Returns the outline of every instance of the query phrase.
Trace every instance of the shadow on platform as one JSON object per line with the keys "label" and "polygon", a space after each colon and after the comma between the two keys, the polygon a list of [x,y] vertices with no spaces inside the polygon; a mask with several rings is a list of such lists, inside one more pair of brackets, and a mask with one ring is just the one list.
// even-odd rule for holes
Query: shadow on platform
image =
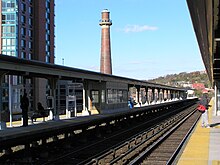
{"label": "shadow on platform", "polygon": [[220,123],[214,123],[209,125],[211,126],[209,127],[214,127],[220,125]]}

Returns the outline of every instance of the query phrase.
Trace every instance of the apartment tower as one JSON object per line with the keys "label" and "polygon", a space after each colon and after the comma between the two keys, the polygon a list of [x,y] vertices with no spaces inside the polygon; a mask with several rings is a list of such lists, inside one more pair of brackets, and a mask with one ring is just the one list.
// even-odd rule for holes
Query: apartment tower
{"label": "apartment tower", "polygon": [[103,73],[108,74],[112,74],[112,70],[111,53],[110,36],[110,26],[112,25],[112,21],[110,19],[109,14],[110,12],[106,9],[105,8],[102,12],[102,18],[99,23],[102,29],[101,36],[101,53],[100,68],[100,72]]}
{"label": "apartment tower", "polygon": [[[0,50],[1,54],[18,57],[29,60],[37,60],[48,63],[54,63],[54,0],[0,0],[0,10],[1,14],[0,16],[1,20],[0,33],[1,40],[0,41]],[[22,92],[21,91],[28,87],[30,99],[37,101],[46,101],[45,96],[47,81],[42,79],[36,78],[27,80],[26,85],[23,85],[24,78],[21,76],[6,76],[4,83],[5,83],[5,87],[3,89],[3,110],[7,108],[7,105],[13,109],[17,109],[19,105],[19,99]],[[13,99],[9,98],[13,96]]]}

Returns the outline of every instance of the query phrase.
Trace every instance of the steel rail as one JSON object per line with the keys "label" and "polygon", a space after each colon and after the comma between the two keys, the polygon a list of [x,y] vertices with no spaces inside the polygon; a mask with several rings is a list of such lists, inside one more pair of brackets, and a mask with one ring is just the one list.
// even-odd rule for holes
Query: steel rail
{"label": "steel rail", "polygon": [[[162,143],[165,139],[169,136],[178,128],[190,117],[197,111],[195,109],[194,111],[190,113],[190,114],[186,116],[177,124],[173,127],[167,132],[155,142],[154,142],[152,146],[149,146],[146,150],[136,157],[131,162],[130,160],[129,165],[133,165],[139,163],[140,163],[149,152],[151,152],[151,150],[158,146],[158,144]],[[175,158],[183,144],[186,140],[186,139],[189,135],[189,134],[194,127],[197,122],[199,117],[198,117],[196,121],[195,121],[193,125],[184,137],[184,139],[182,140],[178,146],[178,147],[167,162],[167,164],[171,164]]]}
{"label": "steel rail", "polygon": [[[94,147],[99,144],[102,145],[104,144],[101,144],[105,142],[105,141],[113,139],[115,137],[119,136],[119,137],[124,135],[125,133],[133,131],[133,130],[138,128],[141,127],[145,127],[143,126],[151,122],[156,122],[163,117],[167,115],[166,113],[166,115],[158,117],[156,117],[150,120],[131,128],[132,129],[128,129],[115,135],[107,137],[103,140],[100,141],[93,145],[90,145],[90,147],[92,146]],[[107,155],[107,156],[111,155],[112,151],[112,149],[105,149],[105,150],[98,154],[99,155],[94,155],[85,160],[80,163],[77,164],[88,164],[86,163],[92,160],[93,162],[97,156],[98,157],[101,153],[101,155]],[[69,156],[78,152],[79,152],[79,150],[76,152],[69,153],[66,155],[61,156],[63,157],[58,157],[57,159],[50,161],[46,163],[44,163],[44,165],[49,164],[53,163],[51,162],[56,162],[65,158]],[[117,144],[113,146],[113,148],[117,148],[119,145],[127,142],[127,140],[124,140],[118,144],[117,142]],[[185,105],[177,110],[177,111],[181,111],[180,110],[188,107],[192,105],[186,104],[188,105]],[[135,136],[130,137],[134,139],[135,139],[134,142],[135,140],[134,144],[135,142],[136,144],[136,139],[138,139],[138,138],[135,138]],[[170,112],[170,113],[174,113],[172,112],[174,111]]]}
{"label": "steel rail", "polygon": [[[107,152],[87,163],[87,165],[92,164],[104,164],[104,162],[106,163],[113,164],[119,162],[120,159],[122,161],[118,164],[122,163],[127,160],[127,155],[135,156],[129,153],[131,153],[136,149],[139,147],[144,148],[143,146],[145,145],[149,145],[151,143],[152,139],[155,139],[159,137],[159,132],[160,130],[163,135],[167,130],[164,129],[173,127],[173,124],[171,124],[175,121],[179,121],[181,117],[181,115],[177,115],[176,117],[172,117],[169,121],[167,119],[165,123],[166,124],[160,124],[160,125],[143,132],[136,135],[136,137],[132,137],[131,140],[127,141],[123,144],[114,148],[112,148]],[[108,162],[105,161],[108,159]]]}
{"label": "steel rail", "polygon": [[200,118],[200,116],[198,116],[197,120],[195,120],[194,124],[193,124],[183,139],[173,154],[167,162],[167,164],[172,164],[173,163],[180,152],[183,146],[186,142],[187,140],[190,136],[193,130],[194,130],[196,125],[197,125],[198,121]]}
{"label": "steel rail", "polygon": [[[57,156],[56,153],[54,156],[40,162],[40,164],[47,164],[56,163],[60,160],[62,163],[62,159],[66,161],[69,159],[75,159],[75,158],[79,160],[82,158],[78,153],[78,152],[85,153],[80,151],[84,150],[87,151],[89,150],[96,154],[91,155],[93,156],[87,155],[85,156],[88,156],[83,158],[80,162],[78,160],[78,164],[85,164],[93,159],[94,161],[100,154],[108,153],[107,155],[111,157],[112,153],[117,155],[117,157],[129,147],[126,146],[133,147],[137,144],[141,143],[142,140],[144,136],[149,137],[150,134],[157,131],[157,129],[163,129],[163,128],[168,126],[169,122],[170,121],[166,120],[166,124],[162,125],[159,125],[158,128],[152,129],[151,128],[147,134],[146,131],[146,127],[144,133],[143,128],[144,126],[145,128],[147,123],[147,128],[149,128],[149,123],[150,123],[152,127],[152,123],[158,123],[158,121],[164,120],[166,115],[164,114],[166,113],[157,113],[160,112],[164,112],[159,109],[153,113],[152,116],[150,114],[146,115],[144,119],[144,123],[139,124],[135,123],[135,126],[131,125],[134,127],[124,130],[120,130],[120,134],[116,132],[116,135],[108,134],[103,141],[101,138],[101,141],[94,144],[87,144],[86,148],[85,145],[81,146],[73,147],[74,151],[67,153],[68,152],[61,153],[62,148]],[[174,115],[177,111],[181,111],[184,109],[193,105],[195,106],[195,102],[191,102],[187,104],[183,103],[180,107],[179,105],[173,107],[167,108],[168,116]],[[92,150],[96,151],[97,147],[96,148],[97,145],[100,149],[100,146],[106,143],[107,143],[108,147],[108,149],[104,146],[102,150],[99,149],[100,153],[96,152],[96,153]],[[129,137],[134,139],[120,149],[118,146],[122,144],[127,141],[128,141]],[[117,149],[115,150],[111,150],[110,146],[105,140],[115,141],[111,147]],[[138,131],[142,132],[142,135],[133,136],[134,134],[133,132],[137,133]],[[50,144],[51,146],[59,144],[60,142],[56,141],[58,142],[54,144]],[[75,153],[78,155],[74,156],[70,155]],[[122,141],[122,139],[120,136],[124,136]],[[127,134],[132,131],[132,134]],[[43,145],[39,147],[42,149]],[[51,153],[54,155],[55,151]],[[159,116],[164,118],[155,117]],[[176,110],[175,107],[179,107]],[[127,138],[126,135],[130,135]],[[51,151],[54,148],[50,148]],[[141,120],[141,115],[139,116]],[[136,121],[135,117],[134,118]],[[13,158],[12,161],[13,163]]]}

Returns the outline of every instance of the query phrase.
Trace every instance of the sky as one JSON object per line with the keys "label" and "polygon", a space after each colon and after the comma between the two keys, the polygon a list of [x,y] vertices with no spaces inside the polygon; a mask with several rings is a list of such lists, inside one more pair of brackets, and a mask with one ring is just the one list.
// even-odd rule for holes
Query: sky
{"label": "sky", "polygon": [[112,68],[113,75],[143,80],[147,80],[170,74],[175,74],[183,72],[189,72],[205,70],[188,9],[186,0],[55,0],[55,64],[68,66],[70,67],[99,72],[100,70],[101,31],[99,24],[101,17],[101,11],[107,8],[110,12],[110,18],[112,21],[112,25],[110,28],[111,46]]}

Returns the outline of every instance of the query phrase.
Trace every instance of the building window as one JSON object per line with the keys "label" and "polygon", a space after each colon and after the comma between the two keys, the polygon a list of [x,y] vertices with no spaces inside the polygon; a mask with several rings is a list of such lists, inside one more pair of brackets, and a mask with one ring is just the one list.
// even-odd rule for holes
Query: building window
{"label": "building window", "polygon": [[107,90],[107,95],[108,103],[113,103],[113,91],[110,89]]}
{"label": "building window", "polygon": [[32,59],[32,55],[33,54],[29,53],[29,57],[28,57],[30,61]]}
{"label": "building window", "polygon": [[25,52],[21,52],[21,58],[26,58],[26,53]]}
{"label": "building window", "polygon": [[11,44],[14,45],[16,45],[16,39],[14,38],[11,39]]}
{"label": "building window", "polygon": [[102,90],[101,97],[101,102],[104,103],[105,103],[105,90]]}
{"label": "building window", "polygon": [[22,15],[21,18],[21,22],[24,23],[25,23],[25,16]]}
{"label": "building window", "polygon": [[2,44],[3,48],[5,46],[14,46],[15,44],[15,39],[11,38],[6,38],[8,39],[2,39]]}
{"label": "building window", "polygon": [[6,19],[6,15],[2,14],[2,23],[4,24]]}
{"label": "building window", "polygon": [[33,21],[30,17],[29,20],[29,25],[33,26],[31,25],[33,25]]}
{"label": "building window", "polygon": [[11,1],[13,0],[9,1],[9,0],[6,2],[7,1],[2,1],[2,11],[11,12],[12,12],[16,11],[16,7],[15,9],[16,5],[15,4],[16,2]]}
{"label": "building window", "polygon": [[2,24],[15,24],[15,14],[13,13],[8,13],[6,14],[2,14]]}
{"label": "building window", "polygon": [[16,55],[15,51],[11,51],[10,55],[11,53],[11,56],[16,56]]}
{"label": "building window", "polygon": [[46,30],[49,30],[50,28],[50,24],[46,23]]}
{"label": "building window", "polygon": [[21,47],[25,48],[26,42],[25,40],[21,40]]}
{"label": "building window", "polygon": [[46,63],[50,63],[50,56],[46,56]]}
{"label": "building window", "polygon": [[50,19],[50,13],[48,12],[46,12],[46,18],[47,20]]}
{"label": "building window", "polygon": [[48,45],[46,45],[46,52],[49,52],[50,50],[50,46]]}
{"label": "building window", "polygon": [[33,33],[32,30],[29,30],[28,33],[29,37],[33,37]]}
{"label": "building window", "polygon": [[21,35],[25,36],[26,34],[26,30],[23,26],[21,29]]}
{"label": "building window", "polygon": [[6,39],[2,39],[2,46],[7,46],[7,44]]}
{"label": "building window", "polygon": [[47,33],[46,35],[46,41],[50,40],[49,39],[49,37]]}
{"label": "building window", "polygon": [[8,37],[6,38],[11,37],[15,37],[16,33],[16,29],[15,31],[16,27],[12,25],[13,26],[9,25],[5,25],[7,26],[2,26],[2,30],[3,34],[1,35],[4,37]]}
{"label": "building window", "polygon": [[91,97],[92,103],[99,103],[99,91],[97,90],[93,90],[95,91],[91,91]]}
{"label": "building window", "polygon": [[33,46],[32,42],[29,42],[29,49],[32,49],[33,47]]}
{"label": "building window", "polygon": [[7,1],[6,6],[6,7],[10,8],[14,8],[15,7],[15,3],[13,2]]}
{"label": "building window", "polygon": [[46,3],[46,8],[49,9],[50,9],[50,1],[47,0]]}
{"label": "building window", "polygon": [[25,12],[26,10],[26,5],[23,3],[21,3],[21,10]]}
{"label": "building window", "polygon": [[32,7],[29,7],[29,14],[33,14],[33,10]]}
{"label": "building window", "polygon": [[108,89],[107,92],[108,92],[107,97],[108,103],[126,103],[127,101],[127,92],[126,90],[114,89]]}

